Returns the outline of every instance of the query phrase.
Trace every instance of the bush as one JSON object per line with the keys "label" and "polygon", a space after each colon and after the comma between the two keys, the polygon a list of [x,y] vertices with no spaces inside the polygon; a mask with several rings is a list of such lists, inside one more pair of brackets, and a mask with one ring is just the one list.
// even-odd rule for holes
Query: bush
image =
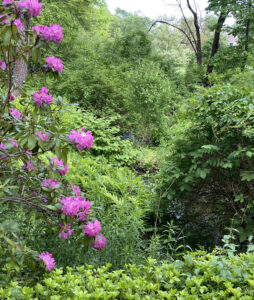
{"label": "bush", "polygon": [[[163,197],[164,203],[161,210],[165,224],[170,217],[179,221],[185,228],[185,235],[191,235],[191,246],[201,244],[207,246],[218,242],[225,227],[230,225],[233,217],[233,227],[240,231],[240,241],[242,242],[252,233],[254,226],[253,214],[254,204],[253,200],[254,160],[254,142],[253,93],[252,74],[243,74],[233,79],[231,84],[218,84],[207,90],[195,98],[190,99],[186,112],[182,113],[177,124],[171,128],[167,149],[168,153],[161,171],[158,187]],[[240,79],[242,84],[237,84]],[[245,81],[241,80],[244,75]]]}
{"label": "bush", "polygon": [[70,168],[68,175],[69,179],[74,181],[74,183],[80,185],[87,197],[93,204],[97,208],[96,212],[97,216],[101,221],[107,233],[108,244],[106,249],[96,255],[96,258],[90,251],[89,261],[97,265],[101,265],[110,262],[114,268],[118,267],[122,267],[125,263],[138,262],[143,259],[143,255],[142,251],[144,247],[143,235],[144,227],[144,222],[153,200],[153,194],[149,191],[141,177],[137,177],[135,173],[125,167],[115,167],[107,162],[104,157],[93,158],[89,155],[82,157],[73,153],[69,158]]}
{"label": "bush", "polygon": [[91,266],[83,266],[76,269],[68,268],[65,274],[62,269],[56,269],[33,287],[20,287],[17,282],[11,282],[7,287],[0,289],[0,294],[1,298],[16,299],[29,299],[33,298],[40,299],[121,299],[207,299],[233,299],[252,300],[254,296],[254,254],[243,254],[239,256],[234,256],[230,258],[225,255],[207,254],[204,252],[200,251],[192,254],[185,255],[182,260],[178,260],[172,263],[165,262],[161,264],[157,264],[155,260],[148,259],[147,264],[143,266],[126,265],[124,269],[111,272],[108,271],[109,265],[96,269]]}
{"label": "bush", "polygon": [[100,117],[96,117],[94,113],[82,110],[78,108],[72,107],[72,115],[66,113],[63,117],[62,120],[63,125],[66,130],[69,131],[73,128],[79,128],[83,126],[88,130],[92,131],[94,138],[94,143],[91,152],[96,156],[102,155],[111,161],[121,165],[133,166],[137,162],[138,158],[138,154],[133,147],[133,142],[130,140],[121,140],[120,135],[120,128],[116,124],[118,120],[118,116],[115,114],[106,118]]}

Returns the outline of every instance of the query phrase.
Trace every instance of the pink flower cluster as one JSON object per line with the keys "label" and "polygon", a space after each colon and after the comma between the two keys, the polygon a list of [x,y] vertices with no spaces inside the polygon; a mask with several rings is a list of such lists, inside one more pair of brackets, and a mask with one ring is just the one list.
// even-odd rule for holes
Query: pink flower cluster
{"label": "pink flower cluster", "polygon": [[80,196],[81,192],[81,190],[79,186],[73,185],[72,186],[72,190],[74,195],[76,196]]}
{"label": "pink flower cluster", "polygon": [[18,110],[19,109],[9,109],[10,114],[15,118],[21,118],[22,116]]}
{"label": "pink flower cluster", "polygon": [[106,245],[106,239],[101,233],[99,236],[98,234],[95,238],[94,242],[92,243],[92,247],[97,250],[99,250],[103,249]]}
{"label": "pink flower cluster", "polygon": [[50,26],[38,25],[34,26],[32,29],[36,31],[37,35],[41,36],[43,38],[47,41],[49,42],[52,41],[56,43],[60,43],[62,40],[63,36],[62,27],[57,24],[50,24]]}
{"label": "pink flower cluster", "polygon": [[40,138],[43,142],[47,140],[49,140],[49,136],[47,135],[43,132],[36,132],[35,134],[38,138],[36,139]]}
{"label": "pink flower cluster", "polygon": [[34,17],[38,17],[40,15],[42,6],[42,4],[41,2],[40,4],[38,0],[20,0],[17,2],[13,0],[3,0],[2,2],[3,8],[8,9],[8,8],[15,9],[16,7],[18,14],[26,13]]}
{"label": "pink flower cluster", "polygon": [[64,214],[72,217],[76,216],[79,212],[79,219],[80,221],[84,221],[86,219],[90,212],[91,203],[88,200],[87,202],[85,197],[76,196],[78,197],[69,196],[71,197],[66,197],[61,199],[60,203],[64,204],[63,205],[61,209]]}
{"label": "pink flower cluster", "polygon": [[42,182],[42,186],[48,188],[53,189],[59,186],[60,186],[60,182],[58,182],[58,181],[54,179],[55,180],[48,179],[44,179]]}
{"label": "pink flower cluster", "polygon": [[95,222],[88,222],[88,224],[86,225],[84,225],[84,234],[90,237],[95,237],[95,239],[93,243],[92,242],[92,247],[97,250],[99,250],[103,249],[106,245],[106,239],[101,233],[99,236],[99,234],[101,230],[101,226],[100,222],[97,219],[93,221]]}
{"label": "pink flower cluster", "polygon": [[67,163],[64,167],[63,162],[62,160],[59,161],[57,157],[55,157],[51,159],[51,161],[53,165],[50,164],[50,166],[55,168],[60,174],[62,176],[64,176],[67,172],[69,167]]}
{"label": "pink flower cluster", "polygon": [[88,222],[88,224],[86,225],[84,225],[84,234],[85,234],[90,237],[92,237],[96,236],[99,232],[100,234],[101,228],[100,222],[96,219],[96,220],[93,221],[95,222]]}
{"label": "pink flower cluster", "polygon": [[70,236],[72,235],[73,231],[71,228],[71,224],[69,223],[66,227],[64,224],[60,224],[59,227],[60,227],[62,231],[60,232],[58,236],[61,238],[66,239]]}
{"label": "pink flower cluster", "polygon": [[47,252],[42,252],[39,256],[39,258],[38,259],[43,261],[45,263],[46,269],[47,270],[52,270],[55,266],[55,262],[54,258],[53,258],[51,253]]}
{"label": "pink flower cluster", "polygon": [[[8,140],[10,144],[16,148],[18,147],[18,144],[16,140],[12,138],[9,138]],[[5,150],[7,148],[6,145],[1,142],[0,145],[0,149]],[[6,139],[3,139],[3,141],[6,141]]]}
{"label": "pink flower cluster", "polygon": [[27,164],[22,165],[22,169],[25,170],[29,171],[29,172],[34,170],[35,168],[33,166],[32,162],[29,160],[27,163]]}
{"label": "pink flower cluster", "polygon": [[[12,21],[17,28],[18,26],[18,32],[21,33],[22,33],[22,32],[24,29],[21,19],[15,19]],[[9,17],[9,15],[7,14],[3,14],[5,15],[0,15],[0,18],[5,17],[5,19],[3,19],[0,23],[1,25],[10,24],[11,24],[11,21],[8,21]]]}
{"label": "pink flower cluster", "polygon": [[70,134],[68,136],[69,141],[72,142],[76,143],[76,148],[80,150],[87,149],[91,148],[93,144],[93,137],[91,131],[89,131],[85,132],[85,128],[83,128],[82,127],[81,132],[79,132],[73,129],[72,130]]}
{"label": "pink flower cluster", "polygon": [[[38,3],[40,2],[37,0],[20,0],[17,4],[17,9],[20,14],[24,12],[25,12],[30,15],[34,17],[38,17],[40,15],[42,6],[42,3]],[[9,2],[11,2],[10,0]]]}
{"label": "pink flower cluster", "polygon": [[4,71],[6,68],[6,63],[4,61],[0,61],[0,72]]}
{"label": "pink flower cluster", "polygon": [[46,67],[46,71],[51,70],[49,69],[53,69],[55,72],[60,73],[62,72],[63,66],[61,59],[56,58],[53,56],[46,58],[46,62],[47,66]]}
{"label": "pink flower cluster", "polygon": [[42,87],[41,90],[39,90],[35,92],[34,92],[33,96],[34,102],[35,102],[37,106],[42,106],[43,102],[46,104],[50,104],[52,101],[52,97],[51,93],[49,96],[48,93],[49,92],[48,89],[46,87]]}

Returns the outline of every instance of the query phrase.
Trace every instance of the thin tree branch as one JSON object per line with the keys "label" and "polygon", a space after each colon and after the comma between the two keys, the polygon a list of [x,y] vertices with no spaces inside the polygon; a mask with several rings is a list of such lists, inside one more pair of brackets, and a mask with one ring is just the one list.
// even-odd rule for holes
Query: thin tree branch
{"label": "thin tree branch", "polygon": [[0,202],[12,202],[21,204],[25,204],[26,205],[34,208],[39,211],[43,213],[45,213],[49,215],[57,215],[57,212],[51,210],[45,207],[39,205],[31,201],[35,200],[39,200],[37,199],[41,197],[35,196],[33,197],[22,198],[16,197],[10,197],[0,198]]}
{"label": "thin tree branch", "polygon": [[194,34],[186,18],[181,4],[181,0],[176,0],[179,7],[181,11],[184,21],[186,25],[189,30],[190,34],[192,37],[195,44],[196,44],[196,39]]}
{"label": "thin tree branch", "polygon": [[195,46],[193,42],[186,32],[184,30],[177,26],[173,24],[169,23],[165,21],[159,20],[157,20],[153,22],[150,27],[148,31],[148,34],[154,26],[158,23],[160,23],[165,24],[174,28],[178,30],[184,34],[188,40],[195,53],[196,56],[197,54],[197,52]]}

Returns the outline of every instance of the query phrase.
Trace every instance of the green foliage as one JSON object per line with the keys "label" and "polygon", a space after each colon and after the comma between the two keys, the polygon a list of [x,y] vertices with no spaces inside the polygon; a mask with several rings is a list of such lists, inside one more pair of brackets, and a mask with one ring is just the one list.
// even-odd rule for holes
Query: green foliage
{"label": "green foliage", "polygon": [[138,151],[133,148],[133,143],[129,140],[121,140],[120,135],[120,128],[116,125],[119,119],[117,115],[105,117],[96,117],[96,115],[90,111],[84,111],[77,107],[71,107],[72,115],[66,112],[63,116],[62,123],[67,132],[69,132],[73,129],[79,129],[84,126],[86,130],[90,130],[94,137],[94,142],[93,146],[90,151],[93,155],[97,156],[102,155],[111,161],[116,163],[120,165],[124,165],[133,166],[137,162],[138,158]]}
{"label": "green foliage", "polygon": [[[107,239],[107,245],[104,250],[98,251],[92,249],[85,254],[84,243],[77,237],[70,237],[71,244],[67,247],[63,240],[54,238],[56,233],[54,230],[45,230],[45,224],[32,220],[32,230],[26,233],[25,238],[28,244],[32,244],[36,250],[42,247],[46,248],[49,252],[53,252],[57,265],[65,267],[82,265],[88,262],[98,266],[110,262],[114,268],[123,267],[125,263],[133,263],[143,261],[145,255],[143,254],[144,244],[143,235],[146,216],[150,208],[154,196],[146,187],[142,179],[136,175],[127,168],[121,168],[108,164],[107,160],[102,157],[95,158],[88,154],[83,156],[72,154],[68,156],[68,161],[70,168],[67,176],[74,184],[79,185],[84,192],[86,197],[96,209],[96,214],[92,215],[100,220]],[[22,223],[28,222],[23,219]]]}
{"label": "green foliage", "polygon": [[[37,261],[38,259],[38,252],[33,250],[27,246],[27,244],[24,240],[24,236],[18,223],[14,221],[10,218],[8,219],[6,218],[11,216],[8,210],[12,207],[5,205],[1,206],[2,211],[0,217],[2,222],[0,224],[0,239],[1,243],[0,250],[0,268],[1,272],[0,277],[1,286],[13,280],[19,280],[22,276],[22,280],[25,284],[34,280],[43,270],[39,270]],[[30,273],[32,270],[33,274]]]}
{"label": "green foliage", "polygon": [[86,261],[95,263],[100,265],[109,262],[115,267],[123,266],[126,262],[139,261],[142,257],[142,253],[143,243],[142,236],[144,229],[144,223],[147,213],[150,209],[151,202],[153,201],[153,195],[145,186],[145,184],[141,178],[137,176],[127,168],[121,168],[108,164],[106,160],[99,156],[96,160],[88,155],[83,157],[74,154],[69,157],[70,167],[68,174],[69,179],[82,188],[85,192],[86,197],[97,208],[96,213],[97,218],[101,221],[103,227],[108,241],[106,248],[94,256],[91,252]]}
{"label": "green foliage", "polygon": [[240,232],[240,242],[244,241],[248,235],[252,234],[254,227],[252,215],[254,210],[253,195],[253,156],[254,152],[253,135],[253,88],[252,81],[253,73],[245,74],[245,81],[238,85],[238,81],[243,75],[235,77],[233,84],[219,84],[205,91],[201,95],[191,99],[185,112],[179,115],[180,118],[177,125],[171,128],[168,146],[170,150],[162,169],[158,188],[163,196],[164,201],[161,211],[162,225],[169,217],[176,218],[185,228],[185,234],[190,235],[191,245],[216,243],[226,225],[229,226],[232,218],[234,218],[234,225]]}
{"label": "green foliage", "polygon": [[[90,216],[100,220],[107,243],[106,248],[100,251],[90,249],[86,252],[86,242],[83,234],[69,237],[67,245],[65,240],[57,238],[59,231],[58,226],[59,222],[55,223],[51,218],[43,219],[25,209],[17,209],[15,213],[7,207],[2,209],[0,228],[5,227],[0,233],[1,246],[0,250],[2,283],[5,284],[11,280],[20,280],[24,283],[37,280],[41,273],[38,267],[31,276],[31,270],[34,270],[32,264],[38,265],[38,253],[45,249],[53,254],[57,265],[65,268],[69,266],[76,267],[89,262],[97,267],[110,262],[114,269],[121,268],[127,263],[141,263],[148,254],[144,252],[147,242],[144,235],[146,219],[152,203],[154,196],[141,178],[127,168],[112,165],[103,157],[95,158],[88,153],[81,156],[73,153],[68,156],[68,162],[70,166],[67,177],[74,184],[79,185],[84,192],[87,200],[92,202],[92,206],[96,210]],[[16,223],[6,228],[6,220],[15,219]],[[9,239],[15,244],[8,244]]]}
{"label": "green foliage", "polygon": [[158,143],[163,135],[164,130],[167,125],[167,120],[166,115],[172,111],[171,92],[170,83],[167,81],[165,76],[157,64],[149,61],[144,61],[142,65],[138,67],[134,70],[130,70],[128,74],[129,85],[126,90],[127,96],[127,104],[128,110],[132,112],[130,119],[136,129],[137,128],[139,135],[144,143],[155,142],[153,143]]}
{"label": "green foliage", "polygon": [[127,265],[124,269],[111,272],[109,271],[110,265],[96,269],[88,265],[80,267],[76,269],[68,268],[65,274],[62,269],[57,269],[33,287],[21,286],[16,282],[11,282],[8,287],[0,288],[0,296],[3,298],[20,299],[18,300],[35,298],[40,299],[155,299],[188,299],[192,300],[197,299],[234,299],[251,300],[254,296],[254,282],[253,278],[254,254],[244,254],[237,256],[229,257],[225,255],[208,254],[204,252],[200,251],[195,253],[185,255],[182,260],[177,260],[171,264],[167,262],[159,264],[154,260],[148,259],[146,265],[141,266]]}

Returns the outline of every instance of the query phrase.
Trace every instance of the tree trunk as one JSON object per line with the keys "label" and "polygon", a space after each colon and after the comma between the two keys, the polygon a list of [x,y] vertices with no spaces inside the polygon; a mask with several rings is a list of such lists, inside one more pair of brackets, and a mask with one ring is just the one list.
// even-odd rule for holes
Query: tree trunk
{"label": "tree trunk", "polygon": [[191,6],[189,0],[187,0],[187,4],[189,9],[193,15],[194,19],[194,23],[196,34],[196,55],[197,63],[200,67],[202,64],[202,51],[201,42],[200,27],[198,21],[198,16],[196,12]]}
{"label": "tree trunk", "polygon": [[227,17],[229,12],[221,12],[221,13],[217,22],[217,23],[214,36],[211,53],[210,58],[210,62],[207,67],[207,74],[208,76],[211,72],[212,73],[214,66],[212,62],[211,64],[211,59],[214,57],[218,50],[220,45],[220,36],[223,25]]}
{"label": "tree trunk", "polygon": [[[14,63],[13,74],[13,83],[12,94],[17,98],[20,94],[20,88],[23,88],[23,83],[26,80],[28,72],[28,66],[27,61],[26,63],[22,57],[17,59],[16,59]],[[30,18],[28,15],[23,22],[24,30],[29,30],[30,26]],[[29,43],[29,37],[27,34],[24,38],[25,45]],[[22,53],[28,62],[29,57],[29,53],[25,52],[27,53]]]}

